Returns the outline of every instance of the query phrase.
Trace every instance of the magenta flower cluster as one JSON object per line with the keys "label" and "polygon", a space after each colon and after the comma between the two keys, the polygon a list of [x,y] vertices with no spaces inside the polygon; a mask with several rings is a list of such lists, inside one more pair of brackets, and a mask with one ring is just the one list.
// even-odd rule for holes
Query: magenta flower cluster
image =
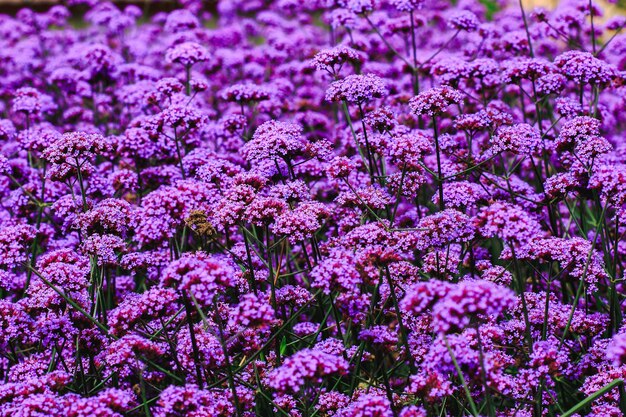
{"label": "magenta flower cluster", "polygon": [[14,15],[0,15],[0,285],[0,417],[480,417],[626,416],[626,47],[625,18],[604,16],[604,5],[589,0],[563,0],[553,9],[530,9],[516,0],[238,0],[147,2],[146,8],[97,0],[69,0],[46,10],[22,9]]}

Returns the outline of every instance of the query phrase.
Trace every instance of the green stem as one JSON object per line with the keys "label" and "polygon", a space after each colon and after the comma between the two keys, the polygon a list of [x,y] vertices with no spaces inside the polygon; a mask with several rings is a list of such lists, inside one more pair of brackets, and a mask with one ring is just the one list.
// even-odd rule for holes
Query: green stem
{"label": "green stem", "polygon": [[617,386],[623,384],[623,379],[616,379],[611,382],[605,386],[594,393],[590,395],[570,409],[561,415],[561,417],[569,417],[575,414],[588,405],[605,394],[610,391]]}
{"label": "green stem", "polygon": [[459,366],[453,351],[450,347],[448,341],[447,336],[444,335],[444,341],[448,351],[450,355],[455,368],[463,387],[465,394],[470,406],[470,408],[474,417],[478,417],[479,415],[476,405],[473,400],[468,386],[463,375],[462,371]]}

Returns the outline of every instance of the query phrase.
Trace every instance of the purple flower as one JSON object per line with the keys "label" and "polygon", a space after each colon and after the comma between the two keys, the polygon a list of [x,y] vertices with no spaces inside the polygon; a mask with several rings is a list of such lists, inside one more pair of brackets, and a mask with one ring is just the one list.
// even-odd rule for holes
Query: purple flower
{"label": "purple flower", "polygon": [[483,235],[489,237],[498,236],[506,242],[521,243],[525,243],[529,241],[534,237],[541,234],[541,226],[534,217],[518,206],[502,202],[496,202],[487,207],[483,207],[477,217],[475,223]]}
{"label": "purple flower", "polygon": [[390,0],[390,4],[395,7],[398,11],[409,12],[414,10],[418,10],[422,7],[425,0]]}
{"label": "purple flower", "polygon": [[264,123],[256,129],[252,139],[243,147],[242,151],[246,158],[252,161],[271,160],[278,158],[287,160],[292,159],[304,150],[304,142],[302,138],[302,128],[296,124],[277,121],[269,121]]}
{"label": "purple flower", "polygon": [[81,246],[82,251],[87,254],[96,257],[98,265],[106,265],[104,264],[114,265],[118,263],[118,258],[126,249],[126,244],[123,239],[118,236],[112,235],[105,235],[93,234],[86,239]]}
{"label": "purple flower", "polygon": [[361,394],[358,398],[349,405],[340,411],[340,415],[347,417],[367,417],[371,416],[382,417],[391,417],[395,416],[388,399],[382,395],[370,394]]}
{"label": "purple flower", "polygon": [[109,321],[109,325],[113,334],[117,336],[122,336],[130,331],[141,321],[147,322],[162,317],[167,316],[174,313],[176,308],[175,302],[178,297],[173,289],[165,288],[155,288],[141,294],[131,294],[118,305],[115,309],[110,312]]}
{"label": "purple flower", "polygon": [[505,151],[525,155],[533,154],[541,148],[542,142],[541,135],[537,129],[525,123],[503,127],[498,130],[492,139],[493,147],[490,149],[493,154]]}
{"label": "purple flower", "polygon": [[565,122],[559,133],[559,135],[555,143],[558,149],[565,150],[569,150],[576,146],[576,145],[600,134],[600,120],[586,116],[579,117],[576,117]]}
{"label": "purple flower", "polygon": [[317,230],[321,228],[323,219],[327,217],[330,213],[324,205],[317,202],[305,202],[298,205],[295,209],[285,211],[277,217],[272,229],[277,234],[287,236],[289,241],[293,244],[304,241],[304,240],[313,236]]}
{"label": "purple flower", "polygon": [[396,115],[394,111],[389,107],[383,106],[369,113],[365,116],[364,121],[367,125],[376,131],[382,133],[391,131],[395,128],[397,124]]}
{"label": "purple flower", "polygon": [[201,305],[208,306],[212,306],[213,299],[226,289],[236,285],[236,271],[233,265],[225,259],[218,257],[210,256],[201,252],[190,254],[185,254],[181,258],[171,262],[164,270],[161,279],[161,281],[164,286],[176,288],[188,293],[189,296],[193,296]]}
{"label": "purple flower", "polygon": [[166,51],[166,55],[165,57],[168,62],[183,64],[185,67],[189,67],[196,63],[208,60],[210,56],[205,48],[199,44],[194,42],[186,42],[173,46]]}
{"label": "purple flower", "polygon": [[357,14],[361,14],[373,11],[374,7],[374,0],[347,0],[347,8],[353,12]]}
{"label": "purple flower", "polygon": [[340,356],[323,352],[317,349],[302,349],[286,359],[283,364],[268,375],[267,383],[270,388],[282,393],[296,393],[307,384],[314,387],[322,383],[327,376],[334,375],[342,375],[348,372],[348,362]]}
{"label": "purple flower", "polygon": [[33,226],[25,225],[17,225],[11,226],[7,225],[0,228],[0,265],[9,268],[17,267],[28,259],[28,255],[26,249],[34,239],[36,235],[36,231]]}
{"label": "purple flower", "polygon": [[236,84],[228,87],[221,91],[220,97],[225,100],[231,102],[241,103],[258,102],[270,99],[272,93],[270,89],[262,85],[246,84]]}
{"label": "purple flower", "polygon": [[408,168],[414,170],[420,169],[424,161],[424,156],[433,148],[432,144],[434,141],[431,137],[420,131],[411,131],[397,136],[393,138],[387,150],[392,161],[402,169]]}
{"label": "purple flower", "polygon": [[190,331],[187,326],[180,331],[177,336],[176,354],[179,361],[187,372],[195,372],[196,367],[196,363],[200,363],[205,368],[209,370],[216,370],[223,366],[225,360],[223,347],[217,336],[211,333],[208,329],[204,329],[201,325],[195,325],[194,330],[193,337],[198,350],[195,350]]}
{"label": "purple flower", "polygon": [[412,98],[409,102],[409,106],[412,112],[417,115],[427,115],[433,117],[442,114],[450,105],[460,103],[462,100],[462,95],[452,87],[446,86],[429,89]]}
{"label": "purple flower", "polygon": [[100,353],[95,360],[96,364],[107,367],[105,369],[108,374],[116,373],[122,379],[130,377],[135,374],[142,373],[144,366],[144,361],[157,358],[164,353],[164,347],[159,344],[137,335],[127,335],[110,343],[104,351]]}
{"label": "purple flower", "polygon": [[[68,416],[241,417],[287,414],[293,417],[416,417],[486,413],[504,417],[537,415],[536,398],[541,398],[545,416],[571,409],[577,399],[561,393],[571,388],[585,398],[626,377],[623,308],[626,241],[626,37],[621,32],[625,17],[608,17],[604,5],[573,0],[523,16],[500,0],[486,9],[482,1],[366,0],[223,0],[207,8],[202,0],[181,0],[145,16],[138,6],[97,0],[72,0],[44,11],[26,7],[0,18],[0,349],[0,417]],[[599,416],[621,416],[619,389],[615,385],[582,411]]]}
{"label": "purple flower", "polygon": [[568,51],[556,57],[554,63],[562,72],[567,78],[580,85],[592,84],[603,85],[610,83],[617,75],[617,71],[614,67],[599,59],[589,52],[573,51]]}
{"label": "purple flower", "polygon": [[272,307],[269,303],[268,297],[264,296],[259,297],[253,294],[245,294],[242,298],[229,319],[229,326],[241,326],[248,328],[267,329],[273,323],[275,313]]}
{"label": "purple flower", "polygon": [[36,89],[28,87],[24,87],[17,90],[14,97],[12,105],[11,110],[15,112],[22,112],[28,114],[36,114],[40,112],[42,108],[42,98],[40,93]]}
{"label": "purple flower", "polygon": [[429,310],[452,289],[452,285],[446,282],[435,280],[430,280],[430,281],[418,283],[410,287],[401,303],[401,307],[404,312],[415,314],[422,314]]}
{"label": "purple flower", "polygon": [[119,199],[104,199],[94,207],[86,212],[79,214],[74,224],[86,234],[97,233],[106,233],[117,234],[124,238],[132,227],[134,207],[126,201]]}
{"label": "purple flower", "polygon": [[447,209],[441,212],[422,218],[417,225],[419,235],[418,240],[417,249],[423,250],[429,247],[443,247],[452,243],[469,242],[474,238],[475,232],[474,226],[471,223],[469,217],[458,211],[453,209]]}
{"label": "purple flower", "polygon": [[164,30],[168,32],[175,33],[182,32],[195,29],[201,26],[200,22],[197,17],[190,10],[184,9],[175,10],[168,14],[164,26]]}
{"label": "purple flower", "polygon": [[623,365],[626,361],[626,333],[619,333],[613,337],[608,347],[606,352],[607,358],[613,362],[614,366],[619,366]]}
{"label": "purple flower", "polygon": [[466,281],[456,285],[440,300],[433,306],[433,324],[436,331],[442,333],[447,333],[460,331],[474,322],[480,322],[495,318],[515,306],[516,298],[513,292],[507,288],[485,281]]}
{"label": "purple flower", "polygon": [[448,20],[448,25],[452,28],[458,30],[462,30],[470,32],[474,31],[478,28],[479,24],[478,18],[475,14],[470,11],[466,10],[454,13]]}
{"label": "purple flower", "polygon": [[361,105],[374,99],[384,97],[387,93],[387,88],[384,81],[379,77],[373,74],[365,74],[363,75],[350,75],[340,80],[333,82],[326,92],[326,100],[331,102],[344,100],[350,103]]}
{"label": "purple flower", "polygon": [[[236,412],[232,399],[232,395],[222,389],[204,390],[193,384],[187,384],[183,386],[170,386],[162,392],[158,399],[154,413],[155,417],[173,417],[209,415],[214,416],[224,416],[234,415]],[[242,394],[240,400],[245,398]]]}
{"label": "purple flower", "polygon": [[92,134],[84,132],[70,132],[63,135],[48,146],[43,153],[43,157],[54,164],[61,165],[67,165],[74,168],[80,168],[87,160],[108,150],[110,146],[106,139],[102,136],[98,134]]}
{"label": "purple flower", "polygon": [[337,156],[330,161],[326,170],[328,177],[332,179],[336,179],[347,178],[351,172],[356,169],[356,164],[348,158],[344,157]]}
{"label": "purple flower", "polygon": [[341,45],[333,48],[320,51],[313,58],[312,62],[318,70],[324,70],[331,74],[335,74],[339,73],[343,65],[348,62],[355,64],[360,64],[364,59],[363,54],[345,45]]}

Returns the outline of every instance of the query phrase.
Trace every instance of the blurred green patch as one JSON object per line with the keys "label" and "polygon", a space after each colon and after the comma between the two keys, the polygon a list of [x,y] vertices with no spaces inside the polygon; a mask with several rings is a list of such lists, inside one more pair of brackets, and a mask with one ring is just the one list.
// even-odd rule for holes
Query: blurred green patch
{"label": "blurred green patch", "polygon": [[486,16],[488,20],[492,20],[494,13],[498,11],[498,5],[496,1],[492,0],[479,0],[481,4],[485,5],[486,11]]}

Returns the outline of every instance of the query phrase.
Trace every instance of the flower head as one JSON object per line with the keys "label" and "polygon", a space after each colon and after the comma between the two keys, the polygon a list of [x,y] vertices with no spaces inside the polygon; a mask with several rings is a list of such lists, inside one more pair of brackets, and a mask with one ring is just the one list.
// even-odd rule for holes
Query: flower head
{"label": "flower head", "polygon": [[280,392],[289,392],[296,393],[306,384],[313,384],[317,385],[321,384],[325,377],[335,374],[341,375],[346,373],[348,369],[348,364],[346,360],[340,356],[328,353],[318,349],[302,349],[293,355],[287,358],[281,366],[277,368],[268,375],[267,383],[271,388]]}
{"label": "flower head", "polygon": [[187,67],[199,62],[208,60],[210,56],[207,50],[200,44],[193,42],[185,42],[169,48],[166,52],[166,60],[169,62],[182,64]]}
{"label": "flower head", "polygon": [[507,288],[485,281],[466,281],[458,284],[447,293],[433,308],[433,317],[435,330],[441,333],[448,333],[462,330],[476,320],[487,320],[491,318],[495,318],[515,305],[516,298],[513,292]]}
{"label": "flower head", "polygon": [[575,51],[568,51],[556,57],[554,63],[562,72],[567,78],[580,85],[593,84],[602,85],[609,84],[618,73],[614,67],[598,58],[589,52]]}
{"label": "flower head", "polygon": [[264,123],[256,129],[252,139],[242,149],[244,155],[251,161],[274,160],[278,158],[285,159],[291,159],[300,153],[304,150],[304,142],[302,138],[302,129],[298,124],[275,121],[272,120]]}
{"label": "flower head", "polygon": [[537,129],[525,123],[521,123],[513,126],[509,126],[501,127],[494,136],[492,140],[493,144],[490,152],[497,153],[505,151],[525,155],[531,154],[540,149],[542,142],[541,135]]}
{"label": "flower head", "polygon": [[430,89],[421,93],[417,96],[412,98],[409,102],[409,106],[412,112],[417,115],[427,115],[432,117],[442,114],[450,105],[460,103],[462,99],[462,95],[458,91],[451,87],[447,86],[443,86]]}
{"label": "flower head", "polygon": [[326,92],[326,100],[331,102],[344,100],[349,103],[358,104],[362,104],[370,101],[375,98],[379,98],[384,97],[387,93],[387,89],[384,81],[379,77],[373,74],[367,74],[363,75],[350,75],[340,80],[333,82]]}

